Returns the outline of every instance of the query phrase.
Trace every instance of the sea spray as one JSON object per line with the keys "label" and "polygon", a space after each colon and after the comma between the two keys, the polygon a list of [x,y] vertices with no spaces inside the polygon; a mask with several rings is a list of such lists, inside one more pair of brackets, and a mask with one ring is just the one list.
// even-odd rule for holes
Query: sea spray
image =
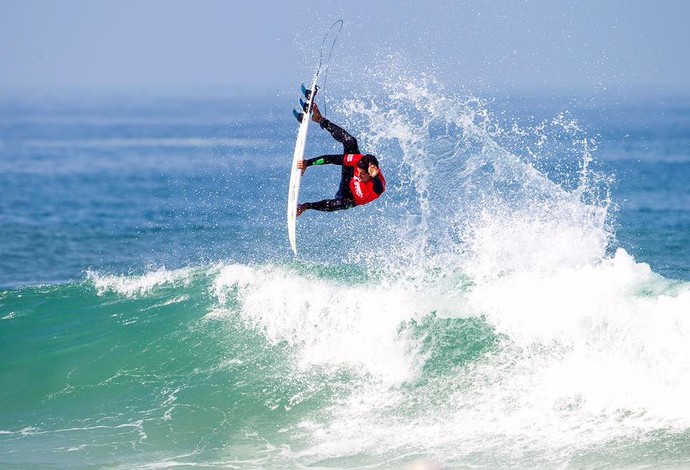
{"label": "sea spray", "polygon": [[[376,152],[400,146],[399,180],[415,189],[402,189],[402,216],[387,222],[378,245],[384,247],[374,263],[385,274],[386,284],[404,286],[407,306],[422,298],[402,325],[404,329],[441,313],[444,319],[475,318],[487,323],[494,346],[470,364],[460,363],[441,378],[420,377],[410,389],[371,387],[354,391],[350,401],[341,404],[320,443],[310,451],[323,457],[344,452],[393,454],[404,448],[434,449],[457,460],[477,452],[493,452],[505,462],[535,454],[555,453],[566,460],[616,439],[629,439],[670,426],[685,430],[689,425],[684,405],[660,406],[659,395],[673,402],[686,392],[687,359],[683,348],[673,349],[658,338],[669,336],[671,346],[687,340],[684,312],[690,311],[687,285],[678,286],[651,273],[646,265],[637,263],[621,248],[612,251],[609,178],[593,170],[595,144],[575,122],[562,114],[531,129],[501,129],[479,99],[448,97],[417,84],[398,83],[384,99],[354,100],[342,106],[352,122],[363,117],[369,127],[364,139]],[[512,131],[507,140],[537,136],[538,146],[518,155],[500,145]],[[399,316],[398,306],[379,308],[380,316]],[[680,321],[679,328],[648,336],[649,332]],[[419,396],[432,394],[436,406],[425,406]],[[414,361],[428,361],[434,354],[428,350]],[[418,406],[413,412],[402,404],[412,399]]]}
{"label": "sea spray", "polygon": [[[385,99],[356,99],[346,102],[342,108],[351,121],[366,121],[362,146],[382,155],[401,154],[397,162],[387,162],[388,168],[396,173],[390,185],[402,202],[391,211],[396,219],[382,224],[375,246],[381,247],[379,261],[394,269],[396,264],[426,264],[430,258],[441,256],[452,265],[462,260],[465,272],[475,277],[489,276],[524,267],[526,262],[544,267],[559,266],[563,263],[594,263],[602,259],[611,240],[608,211],[610,204],[608,188],[609,180],[591,168],[593,144],[573,120],[560,116],[530,129],[514,127],[505,131],[492,116],[485,102],[470,96],[447,96],[434,83],[396,82],[389,85]],[[502,141],[514,142],[516,134],[525,140],[530,136],[537,140],[540,151],[531,150],[520,155],[510,152],[501,145]],[[556,155],[549,159],[540,155],[550,148],[562,149],[564,141],[572,145],[564,155],[575,160],[576,176],[566,174],[563,155]],[[547,175],[536,167],[548,160],[555,171]],[[393,253],[393,261],[382,253]]]}

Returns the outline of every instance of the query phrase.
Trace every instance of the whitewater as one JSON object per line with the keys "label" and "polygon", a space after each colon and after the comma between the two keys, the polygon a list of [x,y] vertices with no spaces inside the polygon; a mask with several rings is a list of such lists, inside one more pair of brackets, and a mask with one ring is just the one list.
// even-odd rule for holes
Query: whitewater
{"label": "whitewater", "polygon": [[[298,221],[299,258],[292,257],[282,224],[294,125],[290,122],[269,133],[263,121],[246,126],[240,103],[227,105],[241,117],[228,123],[228,109],[202,103],[206,129],[148,107],[146,122],[128,108],[93,125],[93,116],[106,108],[77,109],[71,121],[54,124],[65,132],[38,136],[30,125],[5,139],[2,150],[7,179],[40,181],[65,218],[80,213],[75,232],[45,215],[48,196],[27,203],[39,230],[16,210],[23,190],[11,185],[0,215],[10,247],[31,246],[3,254],[6,263],[0,300],[0,378],[0,463],[6,468],[174,468],[408,468],[419,461],[454,468],[681,468],[690,464],[690,285],[686,260],[668,253],[645,260],[631,252],[658,239],[635,226],[616,191],[633,201],[642,196],[618,182],[630,169],[617,173],[600,161],[635,162],[606,151],[611,148],[565,109],[526,123],[494,109],[502,103],[446,91],[431,79],[384,81],[383,89],[358,93],[330,105],[330,118],[359,137],[360,148],[378,155],[389,185],[384,196],[372,205],[335,214],[306,213]],[[314,200],[336,186],[338,174],[313,170],[305,174],[301,199]],[[48,122],[49,109],[16,107],[2,121]],[[688,169],[687,146],[676,146],[671,170],[659,162],[656,172],[681,175]],[[688,190],[678,190],[674,223],[683,228]],[[308,145],[307,154],[332,153],[327,136],[319,135]],[[678,267],[659,273],[650,266],[673,256]],[[65,245],[41,248],[52,229]],[[26,261],[41,257],[60,261],[60,269]],[[135,140],[118,136],[123,125],[140,130]],[[31,279],[25,266],[41,266],[42,279]],[[7,162],[9,153],[25,159],[20,168]],[[49,161],[63,158],[57,177]],[[75,181],[86,198],[71,197]],[[647,212],[640,211],[639,227],[647,227]],[[636,235],[632,250],[621,238]]]}

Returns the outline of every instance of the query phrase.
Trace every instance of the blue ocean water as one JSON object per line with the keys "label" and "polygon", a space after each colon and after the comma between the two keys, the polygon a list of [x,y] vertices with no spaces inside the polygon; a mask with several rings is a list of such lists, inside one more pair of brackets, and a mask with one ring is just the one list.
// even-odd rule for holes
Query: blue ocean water
{"label": "blue ocean water", "polygon": [[[0,109],[0,465],[4,468],[302,468],[405,468],[420,460],[456,468],[662,468],[690,466],[690,236],[690,98],[622,97],[591,101],[564,96],[482,98],[403,80],[378,90],[344,96],[329,103],[329,116],[359,137],[360,147],[378,155],[389,185],[383,198],[368,206],[334,214],[307,212],[298,220],[299,257],[292,257],[285,229],[285,204],[296,126],[290,112],[293,97],[229,98],[116,96],[4,98]],[[339,168],[309,168],[302,182],[302,201],[330,197],[336,190]],[[316,125],[311,130],[307,154],[337,153],[338,146]]]}

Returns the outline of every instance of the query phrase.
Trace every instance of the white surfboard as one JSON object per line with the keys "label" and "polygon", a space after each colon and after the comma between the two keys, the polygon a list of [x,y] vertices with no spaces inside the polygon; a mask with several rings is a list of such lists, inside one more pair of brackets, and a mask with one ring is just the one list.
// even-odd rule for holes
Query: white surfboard
{"label": "white surfboard", "polygon": [[316,89],[319,70],[317,69],[310,91],[309,98],[307,101],[307,110],[304,114],[299,127],[293,158],[288,196],[287,211],[287,215],[288,235],[291,247],[295,255],[297,254],[296,239],[296,229],[297,207],[302,171],[297,168],[297,163],[304,158],[306,142],[309,124],[311,120],[311,112],[312,102],[315,96]]}
{"label": "white surfboard", "polygon": [[291,247],[295,255],[297,255],[296,238],[296,229],[297,207],[302,171],[297,168],[297,163],[304,158],[306,142],[309,124],[311,120],[311,115],[312,103],[315,97],[317,89],[317,82],[323,65],[325,49],[327,42],[331,42],[324,73],[324,83],[325,83],[331,55],[339,34],[343,26],[343,20],[337,20],[330,27],[325,34],[321,45],[319,62],[315,72],[304,114],[299,127],[292,164],[290,182],[288,194],[287,215],[288,235]]}

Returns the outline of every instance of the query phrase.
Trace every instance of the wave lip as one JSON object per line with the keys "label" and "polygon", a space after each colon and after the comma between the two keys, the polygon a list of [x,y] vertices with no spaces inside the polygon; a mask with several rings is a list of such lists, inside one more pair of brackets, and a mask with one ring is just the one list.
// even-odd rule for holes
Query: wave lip
{"label": "wave lip", "polygon": [[87,278],[93,285],[100,296],[110,291],[128,298],[135,298],[145,296],[158,288],[166,286],[180,286],[185,287],[189,285],[196,270],[191,268],[186,268],[174,270],[168,270],[163,268],[158,270],[135,276],[104,275],[93,271],[86,271]]}

